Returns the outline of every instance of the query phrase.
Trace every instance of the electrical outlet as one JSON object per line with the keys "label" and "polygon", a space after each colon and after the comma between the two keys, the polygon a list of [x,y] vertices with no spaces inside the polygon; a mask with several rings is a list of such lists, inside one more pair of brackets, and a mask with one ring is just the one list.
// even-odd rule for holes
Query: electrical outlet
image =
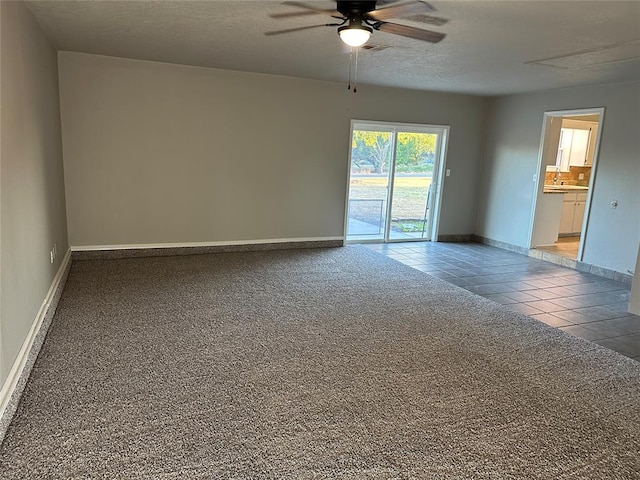
{"label": "electrical outlet", "polygon": [[580,180],[584,180],[584,173],[579,173],[578,178]]}
{"label": "electrical outlet", "polygon": [[618,205],[618,201],[616,200],[612,200],[611,203],[611,207],[612,209],[616,209]]}

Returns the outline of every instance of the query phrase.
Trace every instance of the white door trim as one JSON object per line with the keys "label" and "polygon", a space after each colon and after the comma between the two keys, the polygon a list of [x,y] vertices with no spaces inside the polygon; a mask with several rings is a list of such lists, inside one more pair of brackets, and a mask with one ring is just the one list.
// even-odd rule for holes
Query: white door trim
{"label": "white door trim", "polygon": [[537,209],[539,205],[539,200],[543,194],[544,186],[544,178],[546,171],[544,162],[545,143],[550,125],[549,119],[553,118],[570,116],[591,115],[597,114],[599,117],[597,133],[588,191],[583,220],[577,261],[582,261],[585,241],[588,232],[589,222],[589,216],[593,192],[594,183],[597,173],[597,169],[601,139],[604,123],[605,107],[593,107],[589,108],[554,111],[548,111],[544,113],[537,167],[537,172],[534,183],[535,187],[529,226],[529,240],[528,245],[530,249],[535,247],[533,243],[534,232]]}

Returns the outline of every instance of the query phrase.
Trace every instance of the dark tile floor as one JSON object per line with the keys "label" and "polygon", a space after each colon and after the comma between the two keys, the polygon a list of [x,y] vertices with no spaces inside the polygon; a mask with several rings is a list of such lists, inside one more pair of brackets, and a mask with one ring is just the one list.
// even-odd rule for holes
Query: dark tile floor
{"label": "dark tile floor", "polygon": [[629,285],[497,248],[477,243],[406,242],[383,244],[367,244],[368,248],[408,265],[526,314],[542,322],[603,346],[640,361],[640,317],[627,312],[630,290]]}

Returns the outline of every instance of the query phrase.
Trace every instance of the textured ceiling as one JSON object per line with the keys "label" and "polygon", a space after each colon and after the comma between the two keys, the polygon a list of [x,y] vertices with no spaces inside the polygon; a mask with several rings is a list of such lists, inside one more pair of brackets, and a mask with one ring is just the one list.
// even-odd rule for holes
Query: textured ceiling
{"label": "textured ceiling", "polygon": [[[488,95],[498,95],[572,86],[638,80],[640,73],[640,1],[476,1],[433,1],[438,15],[450,21],[443,26],[434,26],[398,19],[393,21],[447,33],[447,37],[437,45],[374,31],[370,43],[391,47],[374,51],[360,51],[357,80],[365,84]],[[347,82],[350,56],[332,26],[268,37],[263,34],[268,31],[331,22],[327,15],[312,15],[283,19],[271,19],[268,14],[299,10],[278,1],[194,1],[190,0],[158,1],[64,1],[49,0],[26,2],[36,18],[58,49],[138,59]],[[335,2],[326,0],[307,2],[324,8],[335,8]]]}

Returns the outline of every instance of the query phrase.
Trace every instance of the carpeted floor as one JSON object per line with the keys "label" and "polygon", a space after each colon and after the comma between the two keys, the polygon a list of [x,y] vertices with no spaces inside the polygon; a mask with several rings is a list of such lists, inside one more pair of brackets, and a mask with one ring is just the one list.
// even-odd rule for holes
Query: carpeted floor
{"label": "carpeted floor", "polygon": [[0,452],[0,479],[440,479],[639,479],[640,465],[640,363],[564,333],[463,290],[357,246],[347,248],[75,262],[51,328]]}

